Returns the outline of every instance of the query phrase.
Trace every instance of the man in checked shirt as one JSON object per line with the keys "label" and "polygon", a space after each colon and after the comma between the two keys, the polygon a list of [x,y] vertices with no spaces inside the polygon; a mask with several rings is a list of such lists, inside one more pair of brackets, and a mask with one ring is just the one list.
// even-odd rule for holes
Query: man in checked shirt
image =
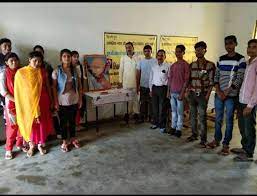
{"label": "man in checked shirt", "polygon": [[199,113],[199,123],[200,127],[199,128],[200,132],[201,140],[199,147],[206,148],[207,140],[207,122],[206,113],[209,97],[211,93],[214,83],[215,64],[204,57],[206,51],[207,46],[205,42],[201,41],[197,43],[194,46],[197,59],[196,61],[190,64],[190,78],[188,88],[189,93],[187,97],[190,108],[190,116],[192,131],[192,135],[187,138],[187,142],[191,142],[198,139],[198,130],[197,126],[198,118],[198,111]]}

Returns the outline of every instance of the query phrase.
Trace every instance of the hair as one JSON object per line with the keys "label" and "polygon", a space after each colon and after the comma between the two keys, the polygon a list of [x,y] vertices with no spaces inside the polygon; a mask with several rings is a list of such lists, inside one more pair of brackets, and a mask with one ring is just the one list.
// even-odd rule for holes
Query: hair
{"label": "hair", "polygon": [[253,43],[256,43],[257,45],[257,39],[252,39],[248,41],[248,46]]}
{"label": "hair", "polygon": [[134,49],[134,47],[132,42],[128,42],[124,45],[131,45]]}
{"label": "hair", "polygon": [[37,47],[38,48],[43,51],[44,54],[44,50],[42,46],[40,45],[35,45],[33,49],[33,51],[36,51]]}
{"label": "hair", "polygon": [[184,45],[182,44],[178,45],[175,47],[178,48],[183,52],[185,52],[186,49]]}
{"label": "hair", "polygon": [[225,42],[229,40],[233,40],[232,41],[237,44],[237,39],[235,35],[228,35],[230,36],[226,36],[224,39],[224,43]]}
{"label": "hair", "polygon": [[20,60],[17,54],[12,52],[10,52],[6,54],[4,60],[5,62],[9,60],[11,58],[15,58],[19,61]]}
{"label": "hair", "polygon": [[204,49],[208,48],[207,47],[207,44],[203,41],[199,41],[201,42],[197,42],[194,47],[195,49],[200,47]]}
{"label": "hair", "polygon": [[1,39],[0,40],[0,45],[2,45],[4,43],[10,43],[11,45],[11,40],[7,38],[3,38]]}
{"label": "hair", "polygon": [[39,52],[37,51],[33,51],[29,53],[29,58],[32,58],[30,59],[37,57],[41,58],[41,59],[43,63],[44,58],[43,55]]}
{"label": "hair", "polygon": [[72,52],[68,49],[62,49],[60,52],[60,56],[61,58],[63,54],[66,53],[70,54],[72,57]]}
{"label": "hair", "polygon": [[161,49],[160,48],[157,52],[157,54],[161,52],[163,52],[166,56],[166,54],[165,50]]}
{"label": "hair", "polygon": [[71,52],[71,56],[75,55],[79,55],[78,51],[75,51],[75,50]]}
{"label": "hair", "polygon": [[144,50],[148,49],[152,51],[152,47],[149,45],[145,45],[143,49]]}

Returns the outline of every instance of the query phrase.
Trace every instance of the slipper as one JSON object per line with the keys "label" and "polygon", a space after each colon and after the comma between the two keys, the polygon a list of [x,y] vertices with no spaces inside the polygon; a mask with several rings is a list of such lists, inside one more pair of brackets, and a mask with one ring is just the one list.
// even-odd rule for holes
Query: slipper
{"label": "slipper", "polygon": [[27,157],[32,157],[34,154],[34,148],[30,148],[27,152]]}
{"label": "slipper", "polygon": [[81,146],[78,140],[73,140],[72,143],[75,148],[80,148]]}
{"label": "slipper", "polygon": [[41,155],[47,154],[46,153],[47,151],[46,150],[42,145],[38,145],[38,149]]}
{"label": "slipper", "polygon": [[61,147],[62,152],[68,152],[69,151],[68,146],[67,144],[62,144]]}

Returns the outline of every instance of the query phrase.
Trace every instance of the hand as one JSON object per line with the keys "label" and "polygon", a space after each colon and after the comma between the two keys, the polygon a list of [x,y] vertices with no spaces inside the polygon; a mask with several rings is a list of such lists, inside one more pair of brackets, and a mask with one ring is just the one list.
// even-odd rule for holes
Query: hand
{"label": "hand", "polygon": [[252,108],[251,108],[248,107],[244,108],[243,112],[243,116],[249,116],[247,115],[251,114]]}
{"label": "hand", "polygon": [[149,92],[150,97],[152,97],[152,91]]}
{"label": "hand", "polygon": [[224,95],[227,96],[229,96],[227,95],[231,92],[232,88],[230,87],[224,90]]}
{"label": "hand", "polygon": [[55,107],[56,111],[59,111],[59,104],[57,103],[56,102]]}
{"label": "hand", "polygon": [[140,88],[136,88],[138,89],[136,91],[138,96],[140,93]]}
{"label": "hand", "polygon": [[181,93],[178,98],[179,101],[183,101],[184,97],[183,93],[182,95]]}
{"label": "hand", "polygon": [[217,91],[216,92],[219,98],[223,101],[226,99],[226,95],[222,92],[224,91],[219,90]]}
{"label": "hand", "polygon": [[40,120],[38,116],[36,119],[35,117],[35,123],[40,124]]}
{"label": "hand", "polygon": [[81,109],[82,105],[83,104],[82,99],[79,99],[78,108]]}

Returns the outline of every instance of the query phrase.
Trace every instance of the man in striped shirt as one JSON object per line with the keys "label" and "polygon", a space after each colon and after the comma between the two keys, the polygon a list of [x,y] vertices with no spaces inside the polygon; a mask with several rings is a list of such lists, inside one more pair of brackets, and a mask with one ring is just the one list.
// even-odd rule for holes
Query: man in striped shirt
{"label": "man in striped shirt", "polygon": [[220,57],[217,66],[215,75],[214,79],[216,91],[215,98],[215,131],[214,140],[207,145],[207,147],[213,149],[220,145],[220,141],[222,140],[222,127],[224,115],[224,110],[226,107],[226,123],[225,136],[222,143],[223,147],[219,154],[224,155],[229,155],[229,144],[232,138],[233,125],[234,113],[238,98],[240,88],[243,81],[246,64],[244,56],[234,51],[237,44],[237,38],[233,35],[225,37],[225,48],[228,53]]}
{"label": "man in striped shirt", "polygon": [[199,127],[201,134],[201,141],[198,147],[204,148],[206,147],[207,137],[207,120],[206,115],[207,106],[210,94],[214,84],[215,64],[212,62],[205,59],[204,54],[205,56],[207,46],[205,42],[202,41],[197,43],[194,45],[197,61],[190,63],[190,77],[189,84],[188,88],[189,92],[187,99],[190,106],[190,116],[192,131],[192,135],[186,139],[190,142],[197,140],[198,134],[197,124],[198,120],[198,111],[199,113],[199,123],[200,127]]}

